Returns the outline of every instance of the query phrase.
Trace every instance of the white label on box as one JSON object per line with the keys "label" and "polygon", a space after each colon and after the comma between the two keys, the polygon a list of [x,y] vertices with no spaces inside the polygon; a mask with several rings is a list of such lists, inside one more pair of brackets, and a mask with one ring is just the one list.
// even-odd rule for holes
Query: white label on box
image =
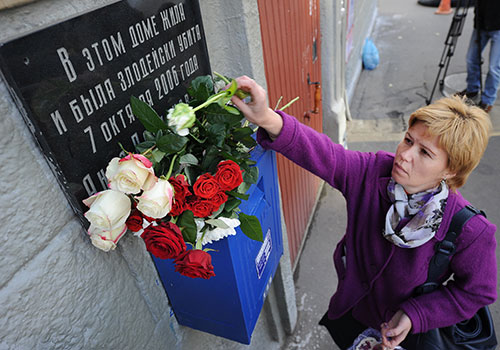
{"label": "white label on box", "polygon": [[271,231],[268,229],[262,245],[255,259],[256,268],[257,270],[259,280],[260,279],[267,263],[272,249]]}

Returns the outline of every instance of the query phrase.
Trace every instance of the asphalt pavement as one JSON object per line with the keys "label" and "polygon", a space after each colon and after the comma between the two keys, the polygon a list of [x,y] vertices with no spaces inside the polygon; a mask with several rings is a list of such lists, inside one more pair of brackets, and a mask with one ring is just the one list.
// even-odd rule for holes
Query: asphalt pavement
{"label": "asphalt pavement", "polygon": [[[363,70],[349,104],[352,118],[348,123],[347,144],[349,149],[373,152],[380,150],[394,151],[407,127],[407,122],[411,112],[424,105],[429,98],[438,73],[438,67],[452,21],[452,15],[434,15],[436,8],[420,6],[416,0],[379,0],[378,15],[371,36],[379,51],[380,61],[378,67],[371,71]],[[337,349],[324,327],[316,325],[327,308],[330,297],[335,290],[337,283],[332,257],[334,248],[344,233],[346,224],[345,201],[338,191],[325,184],[322,191],[299,262],[295,271],[296,295],[298,306],[298,321],[294,333],[288,337],[283,350]],[[500,101],[497,100],[490,114],[494,129],[488,148],[480,164],[460,191],[473,205],[486,211],[490,221],[500,227],[500,188],[499,182],[500,164]],[[444,94],[465,89],[465,55],[472,31],[473,9],[469,9],[466,16],[462,34],[458,39],[444,82]],[[496,302],[491,307],[496,329],[500,331],[500,303]],[[432,101],[444,96],[437,87]],[[483,55],[487,63],[489,46]],[[497,231],[497,242],[500,235]]]}

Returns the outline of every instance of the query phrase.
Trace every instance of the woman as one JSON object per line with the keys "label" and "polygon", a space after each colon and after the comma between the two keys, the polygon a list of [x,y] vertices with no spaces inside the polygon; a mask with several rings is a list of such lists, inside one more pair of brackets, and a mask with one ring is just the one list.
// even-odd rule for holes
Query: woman
{"label": "woman", "polygon": [[467,105],[458,97],[444,99],[418,110],[410,117],[409,128],[394,154],[381,151],[375,154],[349,151],[331,141],[328,137],[309,128],[283,112],[275,112],[268,107],[265,90],[248,77],[239,77],[237,81],[240,89],[250,92],[252,100],[248,104],[234,96],[233,101],[249,121],[259,126],[258,141],[264,148],[276,150],[294,162],[320,177],[340,191],[346,199],[347,219],[346,233],[334,251],[334,263],[339,279],[337,290],[331,299],[328,311],[323,320],[338,345],[343,349],[349,347],[357,335],[369,327],[381,330],[384,346],[391,349],[400,344],[410,350],[413,335],[435,328],[448,326],[472,317],[478,309],[496,301],[496,287],[495,226],[480,215],[473,217],[465,226],[456,243],[458,248],[451,261],[448,276],[454,272],[454,280],[430,293],[415,297],[414,289],[426,281],[429,261],[434,254],[434,244],[443,239],[454,214],[469,203],[456,191],[466,180],[470,173],[477,165],[486,148],[491,124],[486,113],[479,108]]}

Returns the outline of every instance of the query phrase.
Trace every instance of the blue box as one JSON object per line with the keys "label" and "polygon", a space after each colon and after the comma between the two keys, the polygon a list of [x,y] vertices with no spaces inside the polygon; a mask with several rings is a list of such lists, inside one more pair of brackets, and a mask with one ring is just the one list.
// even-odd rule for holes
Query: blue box
{"label": "blue box", "polygon": [[173,260],[163,260],[152,257],[179,324],[250,345],[250,339],[281,256],[283,251],[276,159],[274,151],[265,151],[258,145],[252,152],[252,157],[257,163],[259,170],[259,181],[248,190],[249,199],[241,204],[240,208],[245,214],[258,216],[264,235],[264,242],[258,242],[248,238],[237,228],[237,234],[204,246],[217,251],[210,252],[216,276],[207,280],[198,278],[192,279],[175,272]]}

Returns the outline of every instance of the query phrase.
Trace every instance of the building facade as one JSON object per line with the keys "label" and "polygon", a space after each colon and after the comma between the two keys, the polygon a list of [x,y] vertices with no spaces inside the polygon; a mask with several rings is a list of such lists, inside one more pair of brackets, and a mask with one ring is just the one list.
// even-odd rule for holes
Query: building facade
{"label": "building facade", "polygon": [[[0,349],[279,349],[287,335],[292,333],[297,321],[297,312],[293,282],[293,268],[285,235],[285,251],[253,334],[251,345],[244,345],[179,325],[143,241],[131,235],[122,238],[118,248],[110,253],[101,252],[93,247],[64,195],[53,172],[23,119],[21,111],[9,91],[10,87],[2,75],[0,82],[0,125],[1,173],[0,216],[2,224],[0,279]],[[318,6],[321,16],[321,65],[323,128],[335,141],[343,142],[348,111],[348,100],[361,69],[361,48],[371,29],[376,13],[376,0],[310,1],[308,6]],[[266,87],[269,79],[266,75],[258,0],[199,0],[212,70],[231,76],[249,75]],[[0,1],[0,44],[112,4],[117,1],[103,0],[41,0],[37,1]],[[146,0],[129,0],[128,3],[141,2]],[[285,233],[287,224],[282,220]]]}

